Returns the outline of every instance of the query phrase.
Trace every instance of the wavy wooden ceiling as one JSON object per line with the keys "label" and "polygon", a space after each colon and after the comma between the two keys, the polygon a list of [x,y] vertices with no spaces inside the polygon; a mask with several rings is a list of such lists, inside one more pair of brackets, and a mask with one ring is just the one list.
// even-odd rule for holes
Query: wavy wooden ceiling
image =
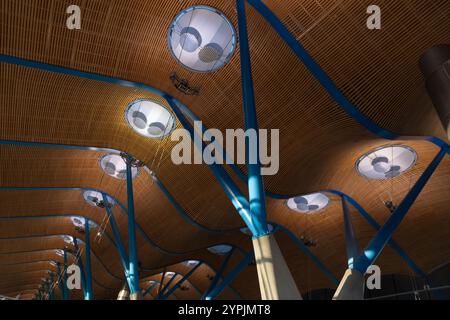
{"label": "wavy wooden ceiling", "polygon": [[[162,99],[146,91],[0,63],[0,139],[6,139],[103,147],[126,151],[141,159],[153,170],[189,216],[199,224],[222,233],[207,232],[187,223],[147,175],[143,173],[135,181],[136,221],[145,233],[159,248],[152,246],[142,234],[137,235],[139,259],[143,268],[142,281],[158,277],[164,266],[186,274],[180,261],[200,258],[216,270],[223,259],[208,252],[205,248],[216,243],[229,243],[251,251],[251,242],[237,229],[244,225],[205,165],[176,166],[170,160],[170,140],[154,141],[135,134],[125,123],[123,113],[128,103],[138,98]],[[72,3],[61,0],[21,1],[3,0],[0,9],[0,53],[76,69],[144,83],[169,93],[191,108],[207,126],[221,129],[243,127],[242,102],[238,51],[226,67],[212,74],[192,74],[178,65],[167,50],[166,35],[168,25],[179,10],[197,3],[193,1],[143,1],[95,0],[82,2],[82,30],[73,32],[65,28],[65,8]],[[382,31],[370,31],[365,28],[366,10],[371,1],[286,1],[281,2],[265,1],[357,107],[381,127],[406,135],[431,135],[446,138],[426,92],[418,65],[419,56],[431,45],[450,41],[450,6],[446,0],[421,1],[417,0],[378,1],[383,11]],[[398,203],[438,150],[433,144],[419,141],[400,141],[413,147],[419,155],[417,166],[404,177],[395,179],[393,184],[371,183],[354,172],[354,164],[358,157],[372,148],[390,143],[371,134],[334,103],[290,50],[258,13],[248,6],[248,21],[258,115],[261,128],[280,128],[280,170],[278,175],[264,178],[267,189],[275,193],[294,195],[328,189],[343,191],[361,203],[380,224],[390,215],[380,200],[388,191]],[[49,260],[61,261],[53,249],[65,247],[60,235],[67,234],[83,239],[69,220],[70,215],[86,215],[101,226],[105,213],[84,203],[79,190],[1,190],[0,195],[0,270],[7,272],[0,280],[0,293],[24,292],[29,299],[38,287],[43,270],[54,270]],[[1,145],[0,150],[0,187],[97,188],[109,193],[126,205],[126,184],[103,174],[97,160],[105,152]],[[448,229],[450,160],[446,157],[393,238],[426,272],[450,259]],[[333,203],[319,215],[300,215],[287,210],[282,200],[267,199],[269,220],[284,225],[298,235],[315,239],[319,245],[311,249],[339,279],[346,265],[341,206],[338,197],[331,197]],[[94,292],[97,298],[115,298],[123,282],[123,274],[117,252],[108,239],[113,234],[107,225],[105,235],[98,242],[92,232]],[[277,239],[302,292],[334,286],[285,234],[277,234]],[[259,298],[255,266],[247,266],[231,285],[243,298]],[[412,273],[390,248],[386,248],[377,262],[385,273]],[[169,79],[172,70],[203,88],[199,97],[184,96],[174,89]],[[360,244],[365,245],[375,231],[353,210],[352,215]],[[205,0],[201,3],[221,9],[236,26],[234,1]],[[205,267],[193,274],[192,283],[203,290],[208,286],[206,274],[215,272]],[[122,234],[126,235],[127,220],[117,207],[113,210]],[[176,292],[176,298],[200,298],[193,289]],[[233,290],[226,290],[220,298],[233,298]],[[228,271],[243,255],[236,254]],[[41,216],[32,220],[23,216]],[[237,180],[244,192],[246,186]]]}

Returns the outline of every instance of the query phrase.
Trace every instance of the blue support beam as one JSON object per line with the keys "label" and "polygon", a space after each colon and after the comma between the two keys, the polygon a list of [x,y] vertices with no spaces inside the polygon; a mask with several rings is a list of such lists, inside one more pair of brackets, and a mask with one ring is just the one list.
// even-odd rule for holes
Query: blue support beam
{"label": "blue support beam", "polygon": [[[251,217],[256,231],[253,236],[257,238],[265,235],[269,233],[266,215],[265,193],[261,170],[259,151],[259,131],[255,103],[253,83],[251,67],[250,48],[249,49],[245,4],[245,0],[237,0],[238,32],[239,36],[240,56],[242,92],[243,94],[243,103],[245,126],[245,130],[255,130],[256,136],[256,141],[246,140],[247,165],[248,175],[247,179]],[[257,144],[252,147],[252,142]]]}
{"label": "blue support beam", "polygon": [[143,292],[142,296],[144,297],[159,283],[155,282],[153,283]]}
{"label": "blue support beam", "polygon": [[217,284],[222,276],[234,252],[234,246],[232,249],[227,255],[221,264],[214,277],[210,285],[205,292],[202,297],[202,300],[206,300],[205,299],[208,295],[217,285]]}
{"label": "blue support beam", "polygon": [[68,294],[67,281],[67,254],[66,250],[63,250],[63,275],[62,279],[63,285],[63,300],[68,300],[69,298]]}
{"label": "blue support beam", "polygon": [[[157,300],[161,299],[161,298],[164,293],[169,287],[172,282],[173,282],[177,275],[177,273],[174,273],[171,278],[167,283],[167,284],[162,287],[162,290],[161,287],[156,298]],[[162,285],[162,282],[161,283]]]}
{"label": "blue support beam", "polygon": [[131,158],[126,161],[126,174],[128,209],[128,228],[129,250],[129,268],[128,268],[130,280],[130,294],[140,294],[139,283],[139,273],[138,269],[137,248],[136,240],[135,221],[134,199],[133,190],[133,182],[132,173]]}
{"label": "blue support beam", "polygon": [[171,288],[164,294],[165,293],[162,294],[161,299],[164,300],[172,294],[189,278],[202,264],[202,262],[200,262],[195,266],[185,275]]}
{"label": "blue support beam", "polygon": [[220,284],[216,286],[213,290],[206,295],[205,300],[212,300],[214,299],[233,281],[243,268],[245,268],[248,264],[254,257],[254,253],[252,251],[247,253],[237,266],[232,269],[228,274],[221,282]]}
{"label": "blue support beam", "polygon": [[372,265],[392,236],[395,231],[402,221],[426,184],[429,180],[446,154],[446,150],[442,148],[429,165],[408,193],[400,204],[381,229],[377,233],[373,239],[369,243],[357,260],[354,265],[357,270],[364,274],[369,266]]}
{"label": "blue support beam", "polygon": [[87,218],[85,218],[85,251],[86,269],[85,271],[86,277],[85,285],[86,283],[85,292],[85,300],[92,300],[93,298],[92,277],[91,260],[90,239],[90,220]]}
{"label": "blue support beam", "polygon": [[353,226],[347,203],[345,197],[341,197],[342,208],[343,212],[344,226],[346,243],[346,247],[348,262],[348,268],[353,269],[354,260],[355,261],[359,255],[359,250],[355,232]]}
{"label": "blue support beam", "polygon": [[111,208],[112,204],[108,203],[108,196],[103,192],[102,195],[105,206],[106,213],[113,233],[114,239],[121,261],[124,270],[124,274],[127,280],[129,288],[131,287],[131,280],[129,274],[129,263],[128,256],[124,247],[119,229],[116,222]]}
{"label": "blue support beam", "polygon": [[50,274],[50,279],[49,296],[49,300],[54,300],[54,275],[52,271]]}
{"label": "blue support beam", "polygon": [[86,278],[85,271],[81,257],[81,254],[78,245],[77,239],[74,236],[74,246],[76,250],[77,254],[76,253],[75,259],[77,260],[77,264],[80,269],[81,277],[82,289],[85,300],[86,298]]}

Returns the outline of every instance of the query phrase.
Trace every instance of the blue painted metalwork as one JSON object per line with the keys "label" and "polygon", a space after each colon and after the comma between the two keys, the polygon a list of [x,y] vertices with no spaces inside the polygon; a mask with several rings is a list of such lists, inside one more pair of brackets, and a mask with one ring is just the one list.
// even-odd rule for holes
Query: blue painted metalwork
{"label": "blue painted metalwork", "polygon": [[64,258],[63,267],[63,276],[62,280],[63,284],[63,300],[68,300],[69,298],[68,294],[67,281],[67,254],[66,250],[63,250],[63,260]]}
{"label": "blue painted metalwork", "polygon": [[[253,83],[251,69],[251,63],[246,22],[245,4],[245,0],[237,0],[238,31],[239,37],[241,76],[245,125],[245,130],[255,130],[257,139],[256,146],[251,146],[251,140],[247,139],[246,143],[248,179],[247,179],[251,218],[255,229],[252,237],[257,238],[269,234],[266,215],[265,192],[261,172],[261,168],[259,156],[259,135],[256,109],[255,104]],[[256,151],[255,159],[251,157],[252,150]],[[251,160],[257,160],[256,163],[251,163]]]}
{"label": "blue painted metalwork", "polygon": [[346,242],[347,255],[348,259],[348,268],[353,270],[353,264],[356,259],[359,255],[359,250],[355,232],[353,226],[345,197],[341,197],[342,209],[343,210],[344,226]]}
{"label": "blue painted metalwork", "polygon": [[[345,198],[360,214],[374,229],[378,231],[381,227],[371,215],[355,200],[349,196],[341,192],[334,190],[327,190],[324,192],[327,192],[335,194]],[[419,267],[393,239],[389,239],[388,244],[407,264],[418,276],[422,277],[426,277],[426,273]]]}
{"label": "blue painted metalwork", "polygon": [[331,281],[334,285],[338,285],[339,281],[329,269],[322,263],[318,257],[314,255],[304,243],[292,232],[288,229],[280,225],[276,225],[276,229],[274,229],[274,233],[278,230],[288,235],[297,245],[313,262]]}
{"label": "blue painted metalwork", "polygon": [[[238,186],[234,182],[223,167],[215,163],[208,166],[230,200],[237,211],[253,234],[257,234],[258,232],[254,225],[250,210],[250,206],[246,198],[242,193]],[[199,135],[194,129],[191,123],[186,118],[179,108],[177,102],[168,95],[164,95],[164,97],[170,106],[180,122],[186,130],[188,130],[194,143],[199,150],[203,150],[203,146],[195,142],[199,141],[202,143],[200,138],[195,138]]]}
{"label": "blue painted metalwork", "polygon": [[158,293],[157,294],[157,298],[160,297],[161,293],[162,293],[162,289],[165,277],[166,272],[166,268],[164,268],[164,270],[162,274],[161,275],[161,279],[159,283]]}
{"label": "blue painted metalwork", "polygon": [[143,293],[142,296],[144,297],[159,283],[155,281],[155,282],[150,285]]}
{"label": "blue painted metalwork", "polygon": [[131,163],[130,158],[126,163],[127,190],[128,208],[128,229],[129,251],[129,264],[130,290],[130,294],[135,294],[140,292],[139,285],[139,276],[137,254],[135,223],[134,201],[133,190],[133,184]]}
{"label": "blue painted metalwork", "polygon": [[232,250],[228,252],[227,256],[225,258],[222,262],[213,279],[209,286],[205,292],[202,297],[202,300],[206,300],[205,299],[208,295],[217,285],[217,284],[221,278],[233,254],[234,250],[234,247]]}
{"label": "blue painted metalwork", "polygon": [[186,274],[171,288],[164,294],[161,297],[162,300],[166,299],[171,295],[181,286],[183,282],[187,281],[187,279],[202,265],[202,261],[195,266]]}
{"label": "blue painted metalwork", "polygon": [[102,193],[102,196],[104,200],[106,213],[113,233],[114,239],[121,261],[124,270],[124,274],[127,280],[127,283],[130,288],[131,285],[131,280],[129,274],[129,262],[127,253],[121,239],[122,239],[113,214],[111,208],[110,204],[108,202],[106,194]]}
{"label": "blue painted metalwork", "polygon": [[90,222],[89,218],[85,218],[85,249],[86,271],[86,283],[85,296],[85,300],[91,300],[93,299],[92,278],[91,259],[90,240],[90,231],[89,222]]}
{"label": "blue painted metalwork", "polygon": [[54,300],[54,275],[52,271],[50,274],[50,281],[49,296],[49,300]]}
{"label": "blue painted metalwork", "polygon": [[250,250],[244,257],[235,268],[232,269],[219,285],[218,285],[210,292],[208,294],[205,298],[205,300],[212,300],[216,298],[236,277],[244,267],[246,267],[250,261],[254,258],[254,253]]}
{"label": "blue painted metalwork", "polygon": [[333,81],[299,42],[289,31],[271,10],[260,0],[247,0],[248,3],[261,14],[303,63],[309,71],[323,87],[328,93],[344,110],[347,114],[353,118],[371,132],[383,138],[391,140],[402,139],[427,140],[445,149],[447,153],[450,153],[450,148],[448,144],[439,138],[433,137],[402,137],[380,127],[374,122],[366,116],[355,106],[351,102],[339,89]]}
{"label": "blue painted metalwork", "polygon": [[81,257],[81,253],[79,248],[78,245],[77,239],[74,236],[74,246],[76,251],[76,255],[75,258],[80,269],[81,277],[82,289],[84,298],[86,299],[86,276],[84,266]]}
{"label": "blue painted metalwork", "polygon": [[446,154],[446,151],[443,147],[441,150],[432,161],[408,193],[400,204],[381,229],[377,233],[373,239],[369,243],[359,257],[355,262],[354,267],[359,271],[364,274],[369,266],[372,265],[381,252],[384,247],[387,243],[408,212],[410,208]]}
{"label": "blue painted metalwork", "polygon": [[[168,289],[170,285],[176,277],[177,275],[177,273],[174,273],[169,281],[161,288],[160,289],[156,298],[158,300],[159,300],[167,289]],[[162,285],[162,282],[161,283]]]}

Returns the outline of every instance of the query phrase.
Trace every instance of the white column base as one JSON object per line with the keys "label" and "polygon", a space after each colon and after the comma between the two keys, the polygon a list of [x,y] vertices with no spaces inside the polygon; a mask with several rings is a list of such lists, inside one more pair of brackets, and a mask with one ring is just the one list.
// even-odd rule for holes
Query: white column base
{"label": "white column base", "polygon": [[271,234],[253,240],[254,251],[262,300],[303,300],[300,293],[276,241],[273,235]]}
{"label": "white column base", "polygon": [[347,269],[333,297],[333,300],[363,300],[364,298],[365,279],[363,274],[356,270],[352,269]]}
{"label": "white column base", "polygon": [[137,292],[139,293],[131,293],[130,296],[130,300],[142,300],[143,298],[141,292]]}
{"label": "white column base", "polygon": [[130,292],[129,292],[127,284],[124,284],[124,285],[118,295],[117,300],[128,300],[129,298],[129,296]]}

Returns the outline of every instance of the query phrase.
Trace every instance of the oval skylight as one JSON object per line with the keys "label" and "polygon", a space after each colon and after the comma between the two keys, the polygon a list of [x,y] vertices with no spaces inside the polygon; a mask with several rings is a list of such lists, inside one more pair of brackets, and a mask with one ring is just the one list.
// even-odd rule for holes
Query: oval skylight
{"label": "oval skylight", "polygon": [[292,210],[302,213],[311,213],[319,211],[325,208],[330,202],[329,197],[322,193],[314,193],[312,194],[298,196],[288,199],[287,206]]}
{"label": "oval skylight", "polygon": [[[88,190],[83,192],[83,197],[87,203],[91,205],[92,206],[96,206],[103,207],[104,205],[104,201],[103,194],[100,192],[93,190]],[[108,203],[111,207],[112,206],[114,205],[114,201],[111,197],[107,196]]]}
{"label": "oval skylight", "polygon": [[[74,226],[82,228],[84,228],[86,220],[82,217],[71,217],[72,222]],[[91,228],[96,227],[96,224],[91,220],[89,220],[89,225]]]}
{"label": "oval skylight", "polygon": [[171,112],[162,105],[154,101],[146,100],[136,100],[127,107],[125,114],[126,120],[130,127],[139,134],[149,138],[160,139],[164,138],[172,132],[176,125],[175,118]]}
{"label": "oval skylight", "polygon": [[68,235],[64,235],[63,238],[64,242],[69,244],[73,244],[74,242],[74,241],[73,237]]}
{"label": "oval skylight", "polygon": [[358,173],[370,179],[377,180],[390,179],[398,176],[413,167],[417,159],[417,155],[413,148],[402,145],[388,145],[370,151],[357,160],[356,166]]}
{"label": "oval skylight", "polygon": [[[123,158],[118,154],[111,153],[113,154],[107,154],[103,156],[100,160],[100,165],[104,172],[110,176],[118,179],[125,180],[126,178],[126,164]],[[132,178],[135,178],[139,173],[140,167],[132,167],[131,170],[132,174]]]}
{"label": "oval skylight", "polygon": [[[244,227],[240,229],[241,232],[249,236],[252,236],[252,234],[249,228],[248,227]],[[269,232],[272,232],[274,228],[273,225],[269,224],[268,223],[268,228]]]}
{"label": "oval skylight", "polygon": [[57,255],[62,257],[63,255],[64,257],[64,251],[59,249],[58,248],[55,252]]}
{"label": "oval skylight", "polygon": [[232,250],[232,246],[231,245],[221,244],[222,245],[217,245],[207,248],[209,249],[206,249],[212,253],[216,254],[221,255],[225,254]]}
{"label": "oval skylight", "polygon": [[168,36],[168,44],[171,53],[176,60],[189,70],[197,72],[211,72],[219,69],[229,62],[234,52],[236,44],[236,37],[234,27],[226,16],[219,11],[211,7],[202,5],[196,5],[188,8],[180,12],[175,18],[169,27]]}
{"label": "oval skylight", "polygon": [[53,261],[50,261],[50,264],[53,266],[57,266],[57,262]]}
{"label": "oval skylight", "polygon": [[183,265],[190,267],[196,266],[199,262],[198,260],[188,260],[183,262],[182,261]]}

